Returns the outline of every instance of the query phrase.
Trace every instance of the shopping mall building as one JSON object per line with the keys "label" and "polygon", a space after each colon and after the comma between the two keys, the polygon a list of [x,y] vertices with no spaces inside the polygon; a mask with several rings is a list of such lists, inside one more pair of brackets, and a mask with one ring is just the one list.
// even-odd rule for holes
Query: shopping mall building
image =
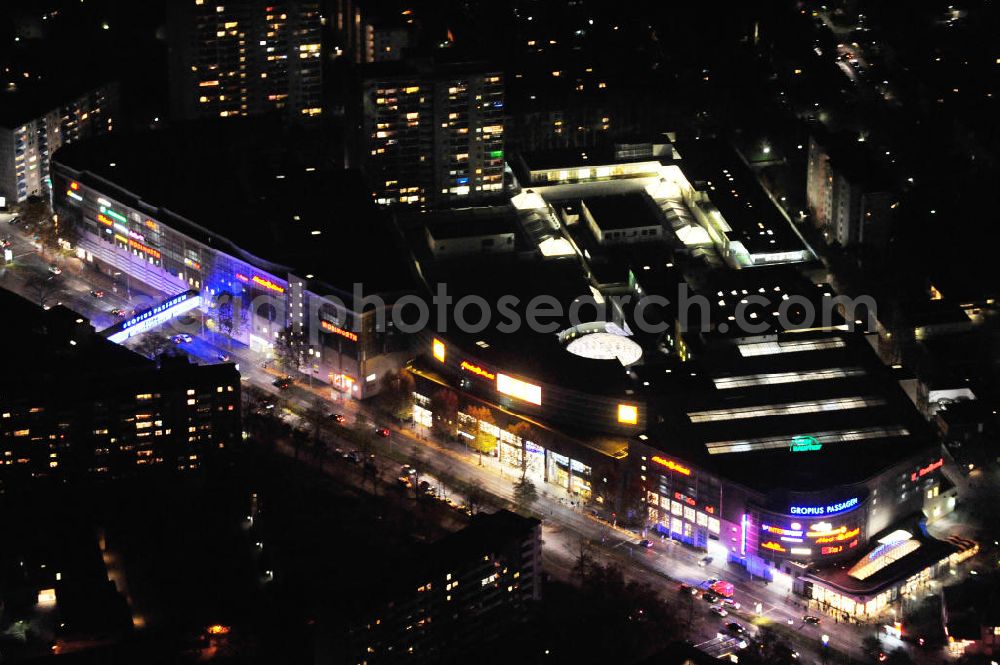
{"label": "shopping mall building", "polygon": [[[288,328],[301,330],[307,342],[302,351],[301,371],[357,399],[377,393],[383,376],[405,360],[406,341],[375,325],[397,293],[411,289],[408,265],[398,254],[391,225],[370,203],[358,175],[326,167],[306,149],[292,159],[274,157],[275,144],[256,139],[258,126],[250,122],[232,127],[193,127],[135,136],[109,136],[60,150],[53,161],[54,208],[61,220],[71,222],[77,230],[76,254],[86,265],[114,279],[118,289],[148,293],[155,303],[192,289],[200,293],[207,327],[255,350],[272,355],[276,340]],[[384,297],[385,306],[366,305],[352,287],[355,280],[364,284],[363,295],[377,293]],[[201,155],[197,161],[187,159],[189,154]]]}
{"label": "shopping mall building", "polygon": [[[446,430],[462,441],[496,440],[491,455],[513,475],[524,472],[548,493],[591,506],[609,517],[642,523],[648,535],[680,541],[849,616],[873,616],[901,593],[976,550],[973,545],[935,541],[924,526],[954,508],[954,488],[943,473],[951,461],[902,389],[894,370],[880,363],[863,333],[852,329],[873,314],[869,309],[850,310],[829,288],[802,276],[814,253],[734,151],[712,140],[521,155],[511,163],[512,196],[506,205],[438,211],[408,211],[386,221],[341,177],[307,163],[262,159],[179,165],[187,137],[144,138],[144,150],[112,138],[61,150],[53,161],[56,209],[81,227],[78,253],[86,263],[111,275],[121,272],[166,295],[197,289],[209,303],[221,293],[266,301],[230,334],[242,343],[266,351],[285,327],[316,319],[319,330],[302,369],[360,398],[376,393],[380,375],[405,361],[415,380],[414,428]],[[375,326],[377,311],[349,297],[347,282],[364,281],[372,293],[432,296],[446,290],[451,308],[435,309],[417,334]]]}
{"label": "shopping mall building", "polygon": [[[851,311],[828,287],[805,279],[799,265],[812,259],[812,251],[748,176],[746,166],[708,145],[701,162],[682,158],[698,146],[672,146],[669,155],[645,160],[590,153],[543,156],[543,167],[532,168],[532,156],[523,156],[516,174],[524,184],[503,216],[494,209],[488,225],[472,210],[398,220],[430,293],[446,284],[455,301],[478,294],[491,304],[511,296],[517,303],[505,319],[527,319],[531,297],[543,294],[563,307],[546,330],[498,330],[497,317],[487,326],[457,326],[454,319],[419,337],[411,369],[417,378],[416,422],[428,427],[434,422],[435,394],[449,390],[459,394],[458,434],[470,439],[481,429],[498,438],[496,456],[514,473],[524,465],[530,476],[575,500],[589,501],[622,520],[628,515],[646,524],[647,535],[680,541],[849,617],[868,617],[975,551],[975,544],[938,541],[926,533],[926,524],[954,510],[956,490],[942,472],[951,460],[900,385],[896,371],[882,364],[858,325],[875,313],[864,307]],[[685,294],[704,297],[704,316],[682,311]],[[573,318],[569,307],[582,298],[605,306],[596,315],[584,305]],[[437,238],[446,236],[463,250],[443,257]],[[493,417],[479,422],[466,411],[486,406]],[[671,302],[640,308],[636,303],[657,295]],[[480,311],[470,305],[462,319],[478,321]],[[734,197],[750,203],[751,216],[734,204]],[[739,331],[738,315],[754,327]],[[434,227],[430,243],[421,229]]]}

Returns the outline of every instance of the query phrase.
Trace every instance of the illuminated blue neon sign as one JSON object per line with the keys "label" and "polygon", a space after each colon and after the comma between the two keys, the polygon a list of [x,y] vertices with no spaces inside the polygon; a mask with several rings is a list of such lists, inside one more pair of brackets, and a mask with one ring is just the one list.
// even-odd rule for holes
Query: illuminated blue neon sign
{"label": "illuminated blue neon sign", "polygon": [[202,301],[199,292],[192,290],[171,298],[156,306],[145,311],[102,332],[111,342],[120,343],[132,336],[151,329],[173,318],[198,307]]}
{"label": "illuminated blue neon sign", "polygon": [[850,511],[857,507],[860,502],[858,496],[841,502],[827,505],[809,506],[791,506],[788,514],[806,516],[826,516],[838,514]]}

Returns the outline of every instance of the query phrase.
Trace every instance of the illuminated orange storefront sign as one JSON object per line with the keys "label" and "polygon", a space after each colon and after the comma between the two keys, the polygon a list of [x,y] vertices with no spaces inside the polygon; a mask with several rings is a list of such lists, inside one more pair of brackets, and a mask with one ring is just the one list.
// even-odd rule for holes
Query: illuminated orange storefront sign
{"label": "illuminated orange storefront sign", "polygon": [[770,550],[778,552],[787,552],[786,548],[776,542],[770,541],[760,545],[761,548]]}
{"label": "illuminated orange storefront sign", "polygon": [[320,323],[322,329],[329,332],[339,335],[351,341],[358,342],[358,336],[356,333],[340,328],[325,320],[321,320]]}
{"label": "illuminated orange storefront sign", "polygon": [[151,256],[156,259],[160,259],[161,255],[159,251],[152,248],[148,247],[137,241],[129,238],[128,242],[129,246]]}
{"label": "illuminated orange storefront sign", "polygon": [[285,289],[279,285],[267,279],[261,277],[257,275],[254,275],[251,281],[267,289],[281,293],[284,293]]}
{"label": "illuminated orange storefront sign", "polygon": [[495,374],[488,371],[479,366],[473,364],[467,361],[462,361],[460,368],[466,371],[489,380],[493,380],[497,377]]}
{"label": "illuminated orange storefront sign", "polygon": [[845,541],[857,537],[860,533],[860,528],[855,528],[855,529],[836,534],[836,535],[820,537],[815,539],[815,544],[820,544]]}
{"label": "illuminated orange storefront sign", "polygon": [[652,457],[652,461],[660,465],[684,475],[691,475],[691,470],[678,463],[659,456]]}

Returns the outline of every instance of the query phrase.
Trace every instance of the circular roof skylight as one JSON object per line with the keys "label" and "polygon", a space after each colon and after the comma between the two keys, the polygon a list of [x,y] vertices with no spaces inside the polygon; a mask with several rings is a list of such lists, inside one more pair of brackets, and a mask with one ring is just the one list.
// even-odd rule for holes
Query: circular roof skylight
{"label": "circular roof skylight", "polygon": [[638,361],[642,355],[642,349],[638,344],[625,336],[604,332],[594,332],[571,339],[566,346],[567,351],[581,357],[598,360],[605,360],[616,359],[623,365],[629,365]]}

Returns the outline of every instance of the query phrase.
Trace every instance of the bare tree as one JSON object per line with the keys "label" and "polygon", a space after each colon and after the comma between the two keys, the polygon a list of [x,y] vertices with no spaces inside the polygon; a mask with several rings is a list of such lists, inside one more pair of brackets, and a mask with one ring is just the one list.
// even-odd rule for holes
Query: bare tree
{"label": "bare tree", "polygon": [[31,274],[26,280],[25,285],[28,292],[32,296],[32,300],[37,303],[39,307],[45,307],[50,304],[54,297],[60,290],[57,282],[50,277],[37,274]]}

